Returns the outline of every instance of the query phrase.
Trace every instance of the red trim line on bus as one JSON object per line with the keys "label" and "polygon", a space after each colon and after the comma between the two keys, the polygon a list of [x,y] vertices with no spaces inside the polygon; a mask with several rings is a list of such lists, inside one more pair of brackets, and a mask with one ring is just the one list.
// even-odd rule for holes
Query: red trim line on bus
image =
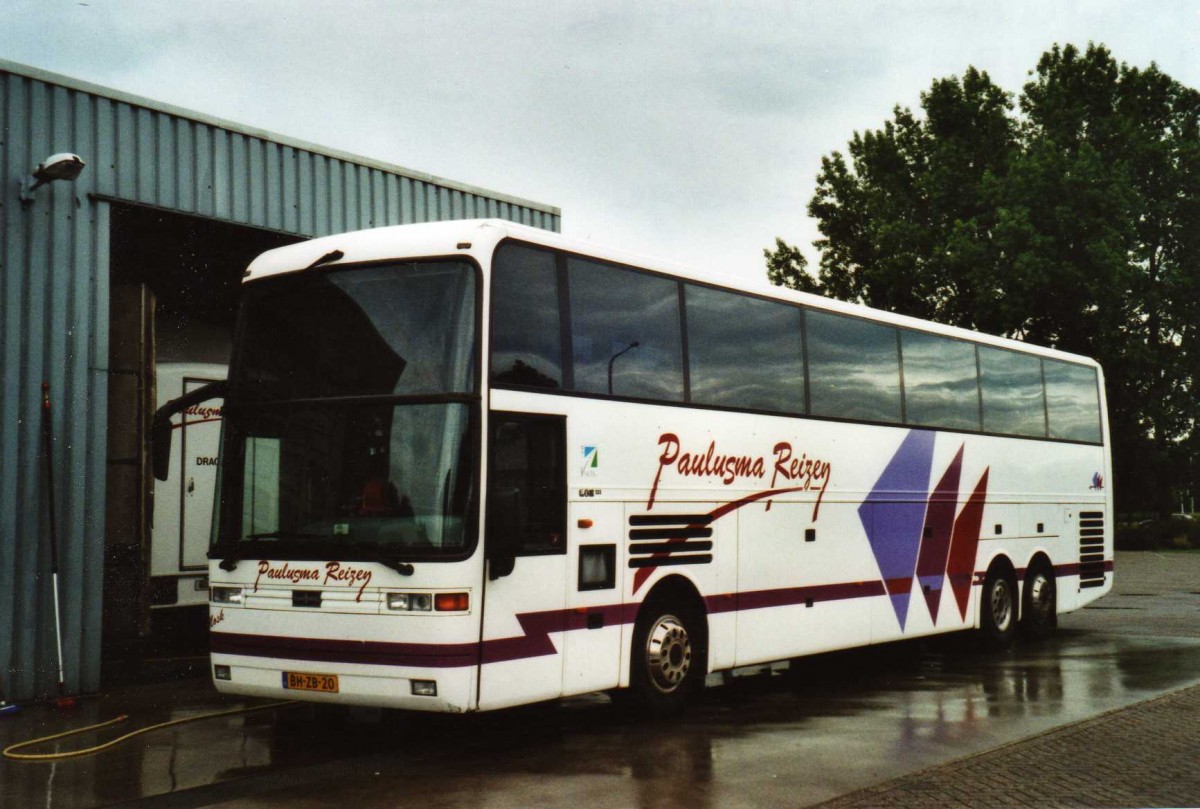
{"label": "red trim line on bus", "polygon": [[[1056,578],[1079,575],[1084,565],[1077,563],[1055,565],[1054,568]],[[1105,573],[1111,573],[1114,568],[1113,560],[1110,559],[1103,562],[1103,569]],[[1018,575],[1023,579],[1025,570],[1018,571]]]}
{"label": "red trim line on bus", "polygon": [[188,426],[192,426],[200,424],[223,421],[221,417],[216,418],[195,420],[178,423],[174,423],[171,425],[172,429],[180,429]]}
{"label": "red trim line on bus", "polygon": [[475,643],[449,644],[431,644],[286,637],[220,632],[210,632],[210,649],[212,653],[259,657],[275,657],[295,660],[436,668],[450,668],[476,665],[479,645]]}
{"label": "red trim line on bus", "polygon": [[[403,643],[267,636],[214,631],[209,634],[212,653],[303,661],[402,666],[421,668],[456,668],[476,665],[479,661],[479,646],[475,643],[441,644]],[[550,636],[556,633],[589,629],[590,616],[601,615],[605,627],[635,623],[640,604],[630,603],[517,614],[517,619],[523,632],[521,636],[484,640],[481,661],[486,664],[551,655],[560,653]],[[706,597],[705,605],[710,615],[786,606],[881,596],[887,592],[882,581],[873,580],[722,594]],[[1056,578],[1078,575],[1080,564],[1055,565]],[[977,570],[975,577],[977,587],[987,574]],[[1112,560],[1105,560],[1104,571],[1112,572]]]}

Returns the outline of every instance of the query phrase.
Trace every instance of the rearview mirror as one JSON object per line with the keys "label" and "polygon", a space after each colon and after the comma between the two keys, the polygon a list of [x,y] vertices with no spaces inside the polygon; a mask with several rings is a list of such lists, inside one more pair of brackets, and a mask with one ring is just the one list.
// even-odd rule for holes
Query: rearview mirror
{"label": "rearview mirror", "polygon": [[525,534],[525,518],[520,488],[493,489],[489,494],[487,505],[488,509],[485,532],[486,551],[489,564],[489,580],[494,580],[511,574],[514,570],[517,551]]}
{"label": "rearview mirror", "polygon": [[160,419],[157,412],[153,422],[151,437],[151,458],[154,477],[161,481],[165,481],[169,478],[172,435],[172,426],[169,416]]}

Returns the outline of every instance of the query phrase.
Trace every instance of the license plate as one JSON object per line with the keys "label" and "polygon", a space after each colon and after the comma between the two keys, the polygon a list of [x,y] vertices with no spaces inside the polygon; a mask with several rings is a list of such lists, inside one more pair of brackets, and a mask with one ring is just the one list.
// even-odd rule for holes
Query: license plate
{"label": "license plate", "polygon": [[283,688],[291,690],[304,690],[331,693],[335,693],[339,691],[337,675],[329,674],[290,672],[282,672],[282,679]]}

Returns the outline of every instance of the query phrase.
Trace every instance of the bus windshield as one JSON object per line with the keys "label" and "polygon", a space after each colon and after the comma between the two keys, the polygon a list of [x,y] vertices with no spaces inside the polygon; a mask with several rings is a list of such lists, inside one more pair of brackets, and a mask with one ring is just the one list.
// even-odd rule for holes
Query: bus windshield
{"label": "bus windshield", "polygon": [[432,558],[465,555],[475,543],[471,518],[477,472],[477,281],[473,266],[457,261],[424,261],[292,274],[247,285],[227,404],[219,515],[214,525],[214,555],[260,553],[278,558]]}

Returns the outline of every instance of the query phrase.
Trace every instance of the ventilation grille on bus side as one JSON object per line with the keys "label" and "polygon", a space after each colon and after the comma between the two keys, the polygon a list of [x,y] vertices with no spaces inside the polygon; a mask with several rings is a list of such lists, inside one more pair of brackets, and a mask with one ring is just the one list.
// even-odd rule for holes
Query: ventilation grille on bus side
{"label": "ventilation grille on bus side", "polygon": [[1080,560],[1080,588],[1103,586],[1105,578],[1104,541],[1105,522],[1103,511],[1081,511],[1079,516]]}
{"label": "ventilation grille on bus side", "polygon": [[710,514],[657,514],[653,515],[632,515],[629,519],[630,558],[628,564],[631,569],[684,565],[708,564],[712,562],[713,530],[709,525],[713,520]]}

